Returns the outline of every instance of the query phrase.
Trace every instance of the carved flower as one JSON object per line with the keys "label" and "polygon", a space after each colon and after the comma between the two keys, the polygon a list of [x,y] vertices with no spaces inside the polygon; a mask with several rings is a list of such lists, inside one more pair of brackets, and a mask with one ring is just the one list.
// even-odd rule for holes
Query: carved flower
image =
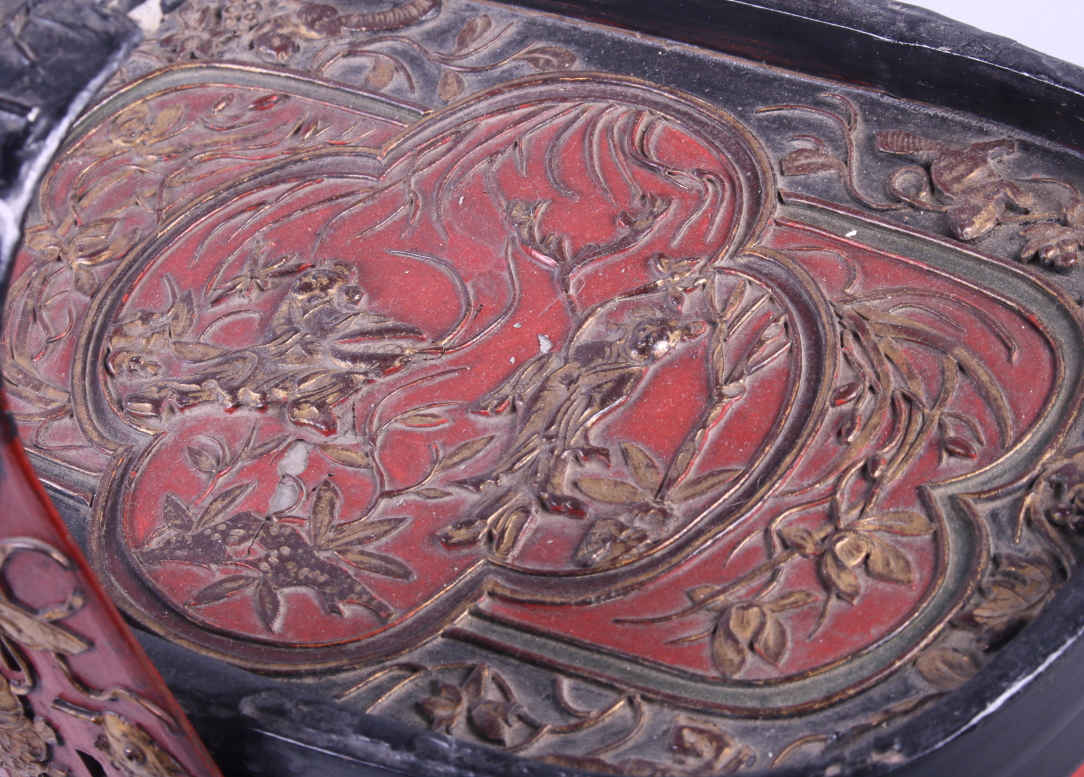
{"label": "carved flower", "polygon": [[1062,457],[1052,462],[1038,479],[1025,499],[1022,508],[1020,520],[1028,516],[1041,532],[1045,522],[1078,535],[1084,534],[1084,447],[1069,451]]}
{"label": "carved flower", "polygon": [[893,583],[910,584],[913,580],[913,569],[910,561],[905,554],[893,545],[860,530],[841,530],[827,540],[827,552],[822,554],[817,568],[822,581],[830,592],[854,604],[861,592],[861,584],[855,570],[862,567],[871,578]]}
{"label": "carved flower", "polygon": [[232,2],[223,7],[221,13],[222,26],[239,36],[254,29],[260,22],[260,16],[263,9],[261,3],[250,0],[249,2]]}
{"label": "carved flower", "polygon": [[87,296],[92,296],[98,288],[98,281],[92,268],[121,257],[135,244],[136,234],[116,234],[117,218],[105,218],[82,225],[76,225],[70,217],[57,228],[47,224],[27,230],[24,237],[24,245],[38,254],[40,263],[62,261],[71,268],[73,288]]}
{"label": "carved flower", "polygon": [[[734,677],[744,668],[750,656],[754,653],[773,665],[778,665],[786,653],[789,640],[786,627],[777,614],[789,610],[806,606],[816,601],[818,596],[808,591],[800,590],[790,592],[772,601],[735,604],[723,610],[712,633],[711,648],[713,663],[724,677]],[[694,589],[689,594],[695,600],[699,590]]]}
{"label": "carved flower", "polygon": [[818,575],[829,592],[851,603],[856,601],[861,592],[861,583],[856,571],[863,568],[869,577],[886,582],[909,585],[913,580],[913,568],[907,556],[893,544],[875,535],[883,533],[912,537],[932,534],[936,527],[925,515],[911,511],[890,511],[866,516],[845,527],[834,530],[826,536],[824,530],[815,533],[801,526],[785,527],[779,531],[779,537],[787,547],[808,558],[818,558]]}
{"label": "carved flower", "polygon": [[205,58],[221,52],[232,42],[260,26],[263,9],[263,5],[255,0],[244,2],[234,0],[224,4],[209,2],[191,2],[183,4],[176,17],[180,29],[162,38],[160,44],[178,60]]}
{"label": "carved flower", "polygon": [[[500,675],[491,671],[484,662],[475,666],[464,683],[459,687],[443,682],[439,683],[435,694],[419,702],[419,708],[430,721],[432,730],[453,734],[453,730],[465,719],[473,731],[485,740],[503,745],[508,743],[508,734],[513,725],[512,717],[520,707],[507,690],[508,686]],[[489,697],[494,694],[494,685],[502,697],[497,699]]]}
{"label": "carved flower", "polygon": [[1076,267],[1080,260],[1081,251],[1084,250],[1084,225],[1079,224],[1067,226],[1060,224],[1044,222],[1029,225],[1020,232],[1027,238],[1027,242],[1021,251],[1020,257],[1025,261],[1036,257],[1044,266],[1060,271],[1069,271]]}

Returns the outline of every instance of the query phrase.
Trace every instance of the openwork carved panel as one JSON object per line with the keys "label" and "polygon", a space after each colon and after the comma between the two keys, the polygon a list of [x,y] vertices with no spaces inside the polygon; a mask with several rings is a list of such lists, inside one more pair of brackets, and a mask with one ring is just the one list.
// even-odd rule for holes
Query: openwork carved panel
{"label": "openwork carved panel", "polygon": [[21,468],[26,460],[14,456],[18,441],[9,437],[0,451],[0,480],[4,495],[4,538],[0,542],[0,709],[0,766],[14,777],[33,777],[89,773],[144,777],[172,777],[219,774],[180,709],[99,586],[38,485],[34,487]]}
{"label": "openwork carved panel", "polygon": [[695,775],[801,761],[924,707],[964,681],[1045,602],[1076,565],[1081,471],[1072,435],[1080,403],[1082,322],[1068,277],[1081,251],[1081,203],[1073,174],[1053,174],[1052,151],[952,117],[934,117],[857,92],[824,95],[822,86],[693,52],[673,54],[730,76],[730,88],[605,72],[584,41],[641,46],[614,33],[572,33],[558,22],[473,6],[412,2],[374,16],[325,5],[189,5],[131,62],[170,64],[120,87],[84,118],[43,183],[6,308],[4,370],[21,431],[47,480],[84,505],[93,564],[120,605],[151,632],[248,668],[293,674],[352,705],[566,765],[636,774],[665,769]]}

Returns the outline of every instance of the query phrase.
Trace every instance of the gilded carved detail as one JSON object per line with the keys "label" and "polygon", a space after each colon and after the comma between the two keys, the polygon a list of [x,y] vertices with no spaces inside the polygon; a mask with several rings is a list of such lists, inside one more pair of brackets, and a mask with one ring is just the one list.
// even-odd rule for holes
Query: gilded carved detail
{"label": "gilded carved detail", "polygon": [[[73,589],[63,602],[37,610],[29,608],[5,592],[0,593],[0,632],[5,668],[19,679],[15,680],[0,674],[0,765],[19,777],[60,776],[69,771],[52,763],[52,748],[63,744],[51,724],[32,715],[29,701],[39,684],[39,673],[56,671],[67,680],[70,688],[88,699],[98,701],[129,700],[157,716],[173,730],[177,721],[151,701],[123,687],[95,688],[83,680],[71,667],[67,658],[93,651],[94,643],[56,622],[80,612],[85,603],[81,592]],[[95,746],[108,756],[114,767],[129,777],[181,777],[188,774],[159,743],[136,724],[112,711],[97,712],[81,708],[59,698],[53,698],[52,709],[85,719],[97,725],[101,731]],[[48,543],[28,537],[14,537],[0,541],[0,573],[14,554],[21,552],[42,554],[67,571],[72,571],[72,562]],[[27,652],[48,655],[47,665],[36,665]]]}
{"label": "gilded carved detail", "polygon": [[36,719],[28,712],[26,703],[16,692],[6,678],[0,677],[0,767],[5,769],[14,777],[60,777],[68,772],[51,763],[52,756],[50,746],[57,744],[56,734],[47,722],[41,719]]}
{"label": "gilded carved detail", "polygon": [[[568,70],[577,66],[577,54],[562,46],[517,39],[515,22],[499,23],[485,13],[463,19],[452,15],[447,23],[441,14],[441,0],[405,0],[384,10],[359,12],[348,4],[305,2],[298,0],[188,0],[165,20],[163,31],[140,47],[114,84],[131,79],[135,73],[177,62],[246,59],[286,66],[414,100],[421,99],[439,104],[450,103],[474,90],[470,87],[482,74],[499,73],[508,79],[528,73]],[[432,43],[444,37],[452,37],[451,45]]]}
{"label": "gilded carved detail", "polygon": [[[373,15],[331,5],[263,0],[243,5],[190,2],[138,56],[171,68],[117,94],[87,121],[46,180],[9,302],[4,369],[26,437],[43,460],[101,478],[93,503],[93,561],[129,614],[208,652],[246,666],[281,672],[344,672],[328,683],[345,702],[500,749],[603,773],[709,775],[806,762],[919,710],[961,685],[1043,605],[1073,569],[1084,510],[1078,452],[1058,453],[1079,404],[1079,368],[1067,340],[1082,324],[1066,298],[1028,267],[994,272],[973,251],[819,199],[775,192],[769,154],[739,120],[690,96],[633,79],[555,74],[580,63],[570,48],[524,39],[517,23],[450,2],[410,0]],[[779,160],[785,178],[829,173],[868,211],[937,217],[960,242],[1013,233],[1022,259],[1069,270],[1082,250],[1080,198],[1071,183],[1013,176],[1014,141],[948,142],[914,127],[867,134],[855,100],[835,94],[831,108],[792,103],[759,111],[827,121],[842,132],[844,154],[812,134]],[[166,718],[119,687],[93,688],[69,661],[92,645],[59,622],[82,606],[77,596],[42,613],[0,597],[0,628],[14,658],[12,692],[34,681],[23,649],[48,652],[89,706],[57,707],[102,728],[98,750],[126,775],[177,775],[178,763],[130,718],[89,707],[123,699]],[[364,87],[369,94],[246,65],[243,75],[210,62],[239,52]],[[883,160],[907,158],[874,197],[858,166],[869,143]],[[889,675],[897,695],[871,712],[859,693]],[[794,722],[847,703],[846,727]],[[1014,533],[992,523],[1029,483]],[[549,72],[464,99],[489,74],[508,77]],[[780,722],[769,743],[746,735],[755,716]],[[423,115],[386,96],[452,106]]]}
{"label": "gilded carved detail", "polygon": [[1024,262],[1035,260],[1048,269],[1065,272],[1077,267],[1084,249],[1084,210],[1079,189],[1064,180],[1036,177],[1014,179],[1001,169],[997,160],[1017,154],[1018,142],[1011,139],[980,141],[962,147],[899,129],[879,130],[875,135],[876,151],[910,159],[914,164],[896,169],[884,184],[889,201],[862,193],[859,151],[867,139],[858,109],[852,101],[840,94],[827,94],[835,106],[842,106],[842,112],[815,106],[786,104],[761,108],[759,112],[795,111],[829,119],[845,137],[845,152],[842,158],[835,155],[818,135],[799,136],[804,145],[787,153],[779,163],[785,177],[830,173],[840,177],[852,199],[875,211],[917,210],[944,214],[945,224],[950,233],[959,240],[971,242],[1006,225],[1024,240],[1017,257]]}

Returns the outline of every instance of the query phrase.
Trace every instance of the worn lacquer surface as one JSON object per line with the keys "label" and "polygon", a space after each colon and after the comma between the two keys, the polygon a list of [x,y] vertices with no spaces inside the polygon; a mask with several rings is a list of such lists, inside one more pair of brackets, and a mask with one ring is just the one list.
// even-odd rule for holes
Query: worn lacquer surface
{"label": "worn lacquer surface", "polygon": [[372,13],[315,4],[184,5],[77,128],[40,188],[5,311],[4,371],[20,431],[47,481],[85,505],[93,563],[120,605],[150,631],[244,667],[288,673],[357,707],[554,762],[615,772],[704,774],[800,761],[921,708],[966,680],[1073,572],[1081,521],[1079,456],[1070,437],[1079,404],[1081,323],[1069,280],[1082,246],[1075,161],[1058,173],[1054,151],[981,127],[686,51],[751,86],[720,91],[630,61],[631,76],[610,72],[585,43],[593,34],[616,48],[647,45],[489,6],[413,2]]}

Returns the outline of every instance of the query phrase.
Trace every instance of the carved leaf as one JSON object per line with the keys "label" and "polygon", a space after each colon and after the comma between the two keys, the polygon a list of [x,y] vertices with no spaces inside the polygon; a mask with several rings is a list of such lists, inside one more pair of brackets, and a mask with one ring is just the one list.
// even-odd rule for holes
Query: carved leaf
{"label": "carved leaf", "polygon": [[476,665],[462,686],[463,692],[470,698],[474,700],[480,700],[485,697],[490,681],[490,670],[487,664],[483,662]]}
{"label": "carved leaf", "polygon": [[164,520],[170,528],[182,532],[188,532],[193,528],[194,522],[194,518],[186,507],[173,494],[167,494],[164,499],[162,515]]}
{"label": "carved leaf", "polygon": [[774,612],[780,612],[805,606],[819,600],[817,595],[810,591],[800,590],[787,593],[775,600],[764,604],[764,609]]}
{"label": "carved leaf", "polygon": [[952,690],[960,686],[974,675],[977,669],[972,659],[961,651],[951,648],[941,648],[927,651],[918,657],[915,663],[915,667],[923,678],[937,689],[945,691]]}
{"label": "carved leaf", "polygon": [[420,412],[407,414],[398,418],[398,423],[411,428],[429,428],[439,426],[448,423],[448,419],[442,415],[431,413]]}
{"label": "carved leaf", "polygon": [[464,707],[463,693],[457,688],[445,683],[441,683],[438,694],[422,700],[417,704],[423,713],[430,721],[432,730],[451,733],[451,728],[458,722]]}
{"label": "carved leaf", "polygon": [[409,580],[414,578],[412,570],[399,560],[384,555],[372,553],[356,548],[341,548],[336,551],[346,562],[358,568],[374,574],[404,580]]}
{"label": "carved leaf", "polygon": [[395,75],[396,70],[394,64],[389,60],[382,58],[378,58],[373,64],[366,76],[365,81],[366,86],[376,91],[384,90],[392,81]]}
{"label": "carved leaf", "polygon": [[445,102],[451,102],[457,98],[463,91],[465,87],[464,79],[457,73],[453,71],[445,69],[439,81],[437,90],[440,98]]}
{"label": "carved leaf", "polygon": [[88,650],[93,646],[90,642],[60,627],[46,621],[4,599],[0,599],[0,629],[6,637],[29,649],[54,652],[66,655],[77,655]]}
{"label": "carved leaf", "polygon": [[843,162],[827,153],[813,148],[798,148],[788,153],[781,161],[781,167],[783,174],[788,176],[805,175],[828,171],[843,173],[846,169]]}
{"label": "carved leaf", "polygon": [[454,547],[475,544],[480,541],[483,536],[488,530],[488,523],[487,519],[469,518],[452,524],[440,533],[441,540],[446,544]]}
{"label": "carved leaf", "polygon": [[274,625],[281,607],[281,601],[278,594],[266,579],[261,581],[256,593],[255,601],[257,614],[262,624],[270,631],[274,631]]}
{"label": "carved leaf", "polygon": [[186,361],[193,362],[199,362],[206,361],[230,352],[229,349],[209,344],[197,342],[177,341],[171,343],[175,354]]}
{"label": "carved leaf", "polygon": [[467,50],[486,35],[494,24],[488,15],[482,15],[473,18],[466,23],[459,33],[456,40],[455,53],[460,53]]}
{"label": "carved leaf", "polygon": [[566,494],[558,494],[547,492],[539,492],[538,497],[545,505],[547,510],[554,513],[561,514],[574,519],[580,519],[586,517],[588,510],[587,504],[579,498]]}
{"label": "carved leaf", "polygon": [[372,468],[372,460],[368,453],[356,448],[330,443],[318,444],[319,450],[328,458],[335,462],[351,468]]}
{"label": "carved leaf", "polygon": [[289,95],[283,94],[271,94],[254,99],[250,106],[250,110],[265,111],[274,108],[281,103],[289,99]]}
{"label": "carved leaf", "polygon": [[[103,255],[102,260],[107,259],[120,258],[138,242],[140,235],[139,230],[131,230],[126,233],[118,236],[111,242]],[[154,183],[147,183],[138,192],[137,196],[147,201],[157,193],[158,185]]]}
{"label": "carved leaf", "polygon": [[818,566],[818,571],[823,582],[830,592],[852,603],[856,601],[861,591],[860,582],[855,572],[840,561],[834,553],[828,552],[822,554]]}
{"label": "carved leaf", "polygon": [[716,586],[707,584],[687,589],[686,594],[692,603],[697,604],[714,594],[718,590]]}
{"label": "carved leaf", "polygon": [[[108,231],[104,230],[104,221],[99,223],[81,233],[76,239],[73,246],[75,255],[80,259],[80,264],[93,265],[101,262],[102,258],[94,259],[109,247]],[[112,229],[112,223],[109,223],[108,228]]]}
{"label": "carved leaf", "polygon": [[537,46],[518,53],[509,59],[527,62],[534,69],[541,72],[570,69],[576,62],[576,56],[566,49],[556,46]]}
{"label": "carved leaf", "polygon": [[511,716],[520,706],[514,702],[499,701],[486,699],[470,706],[469,718],[472,725],[482,737],[490,741],[499,743],[506,744],[508,730],[511,726]]}
{"label": "carved leaf", "polygon": [[175,338],[181,338],[186,335],[195,321],[195,308],[191,291],[185,291],[172,305],[168,314],[170,337]]}
{"label": "carved leaf", "polygon": [[1030,603],[1008,586],[996,582],[991,585],[985,601],[970,613],[975,622],[981,625],[988,625],[1026,610],[1030,607]]}
{"label": "carved leaf", "polygon": [[1046,561],[1034,558],[1026,558],[1011,554],[1004,554],[998,558],[998,580],[1011,588],[1032,603],[1036,601],[1050,591],[1056,574]]}
{"label": "carved leaf", "polygon": [[261,578],[244,575],[233,575],[213,582],[201,589],[189,599],[188,604],[192,606],[200,606],[220,601],[237,592],[253,587],[261,582]]}
{"label": "carved leaf", "polygon": [[833,393],[831,400],[831,404],[838,407],[853,401],[860,396],[864,387],[862,383],[858,381],[852,381],[842,386]]}
{"label": "carved leaf", "polygon": [[408,519],[404,517],[376,519],[362,519],[343,524],[336,525],[331,532],[329,547],[333,548],[343,546],[347,544],[367,544],[383,538],[393,532],[405,523]]}
{"label": "carved leaf", "polygon": [[221,464],[217,459],[217,457],[198,447],[194,446],[188,446],[186,451],[189,461],[196,470],[206,473],[214,473],[220,468]]}
{"label": "carved leaf", "polygon": [[945,452],[953,456],[964,458],[975,459],[979,453],[973,444],[965,438],[957,436],[951,436],[944,439],[943,444]]}
{"label": "carved leaf", "polygon": [[578,565],[586,567],[596,567],[616,561],[635,549],[648,539],[646,533],[635,530],[619,520],[611,518],[604,518],[594,522],[584,535],[574,552],[573,559]]}
{"label": "carved leaf", "polygon": [[279,435],[253,448],[248,449],[244,457],[247,460],[256,460],[277,450],[289,440],[294,438],[290,435]]}
{"label": "carved leaf", "polygon": [[98,287],[98,283],[94,272],[84,265],[78,263],[73,269],[73,286],[75,290],[91,298],[96,292]]}
{"label": "carved leaf", "polygon": [[748,282],[745,278],[740,278],[731,291],[724,309],[721,318],[724,323],[729,322],[731,318],[735,315],[739,307],[744,300],[748,289]]}
{"label": "carved leaf", "polygon": [[160,111],[156,114],[151,126],[148,131],[148,136],[153,139],[160,139],[178,122],[183,114],[183,110],[181,106],[174,105],[166,108]]}
{"label": "carved leaf", "polygon": [[503,513],[492,528],[493,548],[495,555],[500,558],[505,558],[510,555],[527,524],[531,514],[530,508],[521,507]]}
{"label": "carved leaf", "polygon": [[434,469],[434,474],[442,472],[464,463],[479,454],[496,438],[494,434],[463,443],[441,458]]}
{"label": "carved leaf", "polygon": [[713,632],[711,644],[711,652],[713,664],[724,677],[733,677],[740,673],[746,662],[748,655],[748,651],[745,645],[736,639],[727,625],[729,619],[724,616],[717,624]]}
{"label": "carved leaf", "polygon": [[910,561],[904,553],[893,545],[870,537],[870,550],[866,565],[867,570],[872,577],[888,582],[910,585],[913,581],[913,569]]}
{"label": "carved leaf", "polygon": [[1020,556],[1006,555],[999,559],[999,572],[987,588],[985,601],[968,614],[970,618],[982,626],[1006,622],[1019,617],[1049,594],[1053,584],[1053,571]]}
{"label": "carved leaf", "polygon": [[818,540],[810,530],[800,526],[783,527],[778,532],[779,537],[787,547],[792,549],[807,557],[817,555],[820,549]]}
{"label": "carved leaf", "polygon": [[631,442],[621,442],[620,447],[624,459],[639,487],[649,494],[655,494],[662,481],[662,473],[648,453]]}
{"label": "carved leaf", "polygon": [[855,523],[864,530],[885,532],[907,536],[924,536],[934,532],[935,526],[928,517],[920,513],[912,511],[892,511],[884,513],[868,516]]}
{"label": "carved leaf", "polygon": [[219,521],[223,514],[229,510],[255,488],[256,482],[250,482],[231,487],[214,499],[207,507],[201,515],[193,531],[199,531]]}
{"label": "carved leaf", "polygon": [[310,512],[309,526],[311,541],[314,547],[321,548],[325,546],[325,540],[333,525],[338,512],[338,507],[341,500],[341,494],[338,489],[330,479],[325,479],[318,487],[314,496]]}
{"label": "carved leaf", "polygon": [[683,502],[699,497],[732,480],[741,474],[743,470],[731,469],[723,469],[713,471],[696,479],[684,483],[672,492],[671,499],[675,502]]}
{"label": "carved leaf", "polygon": [[753,649],[766,660],[774,665],[779,663],[786,651],[788,638],[786,629],[780,619],[769,613],[765,613],[764,623],[753,642]]}
{"label": "carved leaf", "polygon": [[48,225],[42,225],[26,230],[23,237],[24,244],[31,249],[38,252],[57,247],[59,243],[56,235]]}
{"label": "carved leaf", "polygon": [[590,497],[599,501],[611,504],[632,504],[651,498],[635,486],[624,481],[607,478],[583,478],[576,481],[576,486]]}
{"label": "carved leaf", "polygon": [[444,489],[428,487],[430,488],[424,488],[411,492],[415,495],[427,499],[440,499],[452,496],[452,493]]}
{"label": "carved leaf", "polygon": [[863,419],[856,409],[852,408],[845,416],[840,425],[838,433],[841,440],[845,443],[851,443],[857,438],[863,427]]}

